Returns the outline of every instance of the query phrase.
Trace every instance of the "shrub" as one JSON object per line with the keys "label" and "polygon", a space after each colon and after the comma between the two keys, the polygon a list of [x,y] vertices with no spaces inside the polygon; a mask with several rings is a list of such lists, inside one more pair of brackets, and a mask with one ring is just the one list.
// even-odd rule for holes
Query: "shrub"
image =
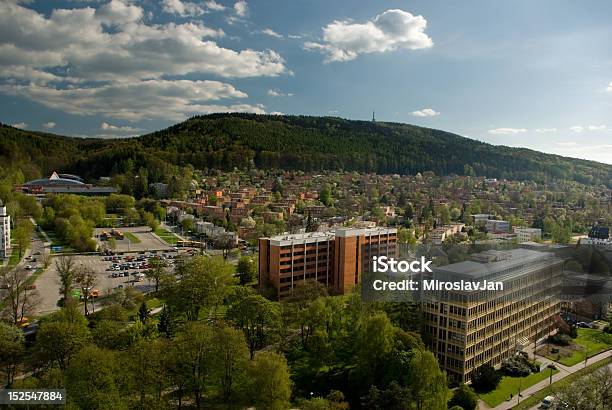
{"label": "shrub", "polygon": [[537,364],[530,362],[525,356],[521,355],[517,355],[510,358],[504,362],[502,366],[502,370],[506,375],[518,377],[523,377],[529,375],[530,373],[539,371]]}
{"label": "shrub", "polygon": [[568,346],[571,342],[572,337],[564,334],[557,333],[557,334],[548,337],[548,342],[556,345],[563,346]]}
{"label": "shrub", "polygon": [[476,409],[478,402],[478,397],[476,394],[469,386],[462,384],[453,392],[453,396],[447,405],[452,408],[458,407],[464,410],[472,410]]}
{"label": "shrub", "polygon": [[476,391],[483,392],[487,392],[495,389],[499,383],[501,379],[501,374],[494,369],[490,364],[485,364],[476,369],[472,378],[472,385]]}

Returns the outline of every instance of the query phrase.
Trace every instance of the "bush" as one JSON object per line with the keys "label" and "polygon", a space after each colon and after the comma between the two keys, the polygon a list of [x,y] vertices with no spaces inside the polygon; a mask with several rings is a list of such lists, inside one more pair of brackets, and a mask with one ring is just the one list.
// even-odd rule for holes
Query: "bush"
{"label": "bush", "polygon": [[502,371],[507,375],[517,377],[523,377],[529,375],[530,373],[539,371],[538,366],[534,363],[530,362],[525,356],[521,355],[517,355],[510,358],[503,363],[502,367]]}
{"label": "bush", "polygon": [[563,334],[558,333],[556,334],[548,337],[548,342],[557,345],[562,346],[566,346],[570,345],[572,338],[573,337]]}
{"label": "bush", "polygon": [[453,392],[453,396],[447,405],[452,408],[460,408],[464,410],[472,410],[476,409],[478,402],[478,397],[476,394],[469,386],[462,384]]}
{"label": "bush", "polygon": [[501,379],[501,374],[494,369],[492,365],[486,364],[476,369],[473,375],[472,380],[472,385],[476,391],[481,392],[486,392],[491,391],[495,389],[499,383]]}

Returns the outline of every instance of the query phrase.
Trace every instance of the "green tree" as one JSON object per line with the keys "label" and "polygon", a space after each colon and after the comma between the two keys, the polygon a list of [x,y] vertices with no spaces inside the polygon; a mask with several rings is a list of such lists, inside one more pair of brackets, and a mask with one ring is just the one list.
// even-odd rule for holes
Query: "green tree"
{"label": "green tree", "polygon": [[174,342],[180,356],[174,358],[177,362],[177,366],[182,374],[174,373],[177,376],[184,379],[180,381],[192,394],[197,407],[201,409],[203,402],[203,395],[213,373],[214,352],[213,331],[211,327],[205,324],[197,322],[193,322],[187,324],[181,333],[178,334]]}
{"label": "green tree", "polygon": [[56,363],[61,369],[65,369],[74,355],[90,342],[90,332],[85,323],[81,322],[70,322],[63,320],[56,320],[44,321],[41,325],[37,335],[35,347],[39,357],[45,361],[51,363]]}
{"label": "green tree", "polygon": [[501,375],[489,364],[485,364],[476,369],[473,375],[472,380],[472,385],[475,390],[479,392],[486,392],[494,390],[497,386],[501,380]]}
{"label": "green tree", "polygon": [[158,332],[162,335],[169,339],[173,337],[177,329],[177,325],[174,317],[170,309],[167,305],[164,305],[160,314],[158,322]]}
{"label": "green tree", "polygon": [[55,267],[58,275],[60,279],[60,295],[63,299],[65,304],[72,297],[72,290],[74,285],[75,275],[75,264],[73,258],[68,256],[62,256],[55,261]]}
{"label": "green tree", "polygon": [[468,386],[462,383],[453,393],[452,397],[448,404],[449,407],[455,406],[459,406],[465,410],[473,410],[477,408],[478,402],[478,397],[476,393]]}
{"label": "green tree", "polygon": [[140,306],[138,312],[138,316],[139,320],[143,323],[149,318],[149,310],[147,307],[146,302],[143,301]]}
{"label": "green tree", "polygon": [[239,276],[239,280],[241,285],[245,285],[251,283],[255,278],[257,274],[257,265],[255,261],[252,257],[247,256],[243,256],[239,259],[236,270]]}
{"label": "green tree", "polygon": [[233,275],[235,268],[220,257],[197,256],[178,267],[177,272],[181,279],[170,289],[168,303],[175,312],[184,313],[188,321],[196,321],[199,317],[200,311],[204,308],[212,308],[213,315],[215,310],[232,291],[232,286],[236,281]]}
{"label": "green tree", "polygon": [[12,233],[12,238],[18,250],[19,260],[23,255],[23,254],[30,244],[31,239],[34,231],[34,226],[29,219],[20,219],[17,223],[15,228]]}
{"label": "green tree", "polygon": [[120,399],[121,377],[126,373],[119,364],[115,354],[111,351],[101,349],[95,346],[87,346],[75,355],[66,370],[65,375],[67,394],[68,400],[79,408],[86,409],[127,409],[127,405]]}
{"label": "green tree", "polygon": [[286,359],[282,354],[273,352],[260,352],[255,357],[249,367],[248,372],[250,384],[248,390],[248,397],[250,397],[254,405],[258,408],[274,410],[284,410],[289,408],[292,385],[289,370]]}
{"label": "green tree", "polygon": [[157,258],[149,259],[149,268],[145,272],[145,276],[150,280],[154,281],[155,287],[155,292],[159,292],[160,283],[162,283],[164,279],[168,277],[169,273],[167,271],[167,264],[162,260]]}
{"label": "green tree", "polygon": [[159,408],[162,400],[163,390],[169,386],[169,380],[165,363],[165,354],[168,348],[167,344],[164,340],[158,339],[152,340],[142,339],[138,341],[126,352],[125,359],[127,363],[127,370],[130,380],[129,384],[134,394],[138,399],[138,405],[133,407],[144,409],[147,408]]}
{"label": "green tree", "polygon": [[253,358],[256,350],[263,347],[273,334],[278,318],[279,313],[276,305],[260,295],[256,293],[251,289],[246,287],[237,289],[236,294],[233,298],[232,302],[226,313],[227,318],[233,322],[236,327],[244,333],[248,346],[251,358]]}
{"label": "green tree", "polygon": [[329,184],[325,184],[319,194],[319,199],[325,206],[329,207],[333,205],[333,202],[331,188]]}
{"label": "green tree", "polygon": [[245,376],[246,366],[249,359],[249,351],[246,344],[244,334],[240,331],[227,326],[216,329],[213,339],[213,352],[215,373],[221,387],[224,399],[227,404],[231,404],[237,388],[245,383]]}
{"label": "green tree", "polygon": [[447,408],[447,402],[449,398],[449,392],[445,373],[440,370],[438,363],[433,353],[426,351],[420,351],[416,350],[413,354],[410,364],[410,371],[407,385],[410,389],[412,397],[418,410],[442,410]]}
{"label": "green tree", "polygon": [[0,322],[0,365],[4,370],[6,377],[6,381],[4,385],[9,389],[12,385],[16,375],[17,369],[23,358],[25,351],[24,336],[20,329],[12,325],[10,325]]}

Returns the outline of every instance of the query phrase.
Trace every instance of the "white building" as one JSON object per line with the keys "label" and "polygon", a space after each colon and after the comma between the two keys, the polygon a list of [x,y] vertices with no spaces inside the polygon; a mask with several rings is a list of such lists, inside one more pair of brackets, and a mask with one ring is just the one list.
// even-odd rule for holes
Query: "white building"
{"label": "white building", "polygon": [[485,225],[487,222],[491,217],[491,215],[489,214],[475,214],[473,215],[472,215],[474,222],[475,225]]}
{"label": "white building", "polygon": [[8,215],[6,208],[0,200],[0,258],[9,258],[9,253],[11,241],[10,233],[10,215]]}
{"label": "white building", "polygon": [[542,231],[538,228],[515,228],[514,231],[516,235],[517,241],[519,243],[529,242],[536,241],[540,240],[542,236]]}
{"label": "white building", "polygon": [[490,219],[486,221],[486,228],[489,233],[509,233],[510,229],[510,225],[508,221],[494,220]]}

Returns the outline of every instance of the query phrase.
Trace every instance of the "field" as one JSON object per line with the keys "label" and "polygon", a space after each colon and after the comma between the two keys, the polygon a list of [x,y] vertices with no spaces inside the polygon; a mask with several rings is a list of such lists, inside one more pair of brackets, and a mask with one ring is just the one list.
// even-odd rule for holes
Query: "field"
{"label": "field", "polygon": [[[509,399],[511,393],[515,399],[520,389],[522,391],[531,386],[549,377],[551,372],[548,368],[538,373],[533,373],[525,377],[519,377],[503,376],[500,383],[496,389],[488,393],[480,395],[480,398],[487,403],[490,407],[494,407]],[[553,370],[553,375],[559,372],[557,370]]]}

